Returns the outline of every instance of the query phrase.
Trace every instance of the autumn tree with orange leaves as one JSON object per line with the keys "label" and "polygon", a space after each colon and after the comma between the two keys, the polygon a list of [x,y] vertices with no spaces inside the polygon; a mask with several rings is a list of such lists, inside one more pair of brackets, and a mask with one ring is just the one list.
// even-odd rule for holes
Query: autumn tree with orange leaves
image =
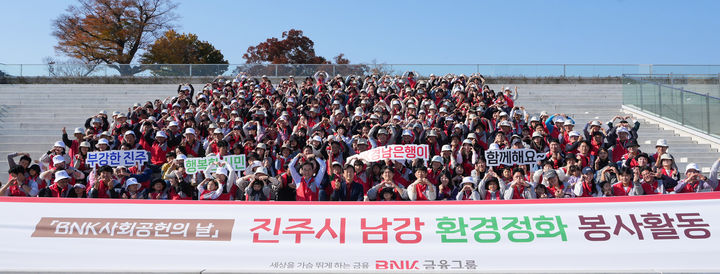
{"label": "autumn tree with orange leaves", "polygon": [[[264,42],[262,42],[255,46],[250,46],[247,51],[243,56],[247,63],[296,64],[331,64],[326,58],[316,55],[314,48],[314,42],[308,37],[304,35],[302,30],[291,29],[282,33],[282,40],[274,37],[269,38]],[[349,63],[349,60],[345,59],[342,53],[334,59]]]}
{"label": "autumn tree with orange leaves", "polygon": [[[304,35],[302,30],[291,29],[282,33],[281,39],[275,37],[269,38],[257,45],[249,47],[243,57],[246,61],[247,65],[237,67],[235,72],[242,72],[254,75],[268,74],[293,75],[310,75],[318,70],[325,70],[329,71],[333,69],[330,61],[324,57],[316,55],[314,48],[314,42],[308,37]],[[350,62],[342,53],[333,58],[336,64],[349,64]],[[291,66],[293,65],[282,66],[282,64],[313,64],[313,66]],[[353,71],[360,71],[357,68]]]}
{"label": "autumn tree with orange leaves", "polygon": [[176,15],[172,12],[178,5],[170,0],[80,0],[78,5],[71,6],[52,23],[53,29],[52,33],[58,40],[55,50],[88,63],[105,63],[119,71],[121,75],[126,76],[132,75],[143,70],[142,66],[134,66],[130,65],[139,51],[144,49],[158,37],[171,27]]}

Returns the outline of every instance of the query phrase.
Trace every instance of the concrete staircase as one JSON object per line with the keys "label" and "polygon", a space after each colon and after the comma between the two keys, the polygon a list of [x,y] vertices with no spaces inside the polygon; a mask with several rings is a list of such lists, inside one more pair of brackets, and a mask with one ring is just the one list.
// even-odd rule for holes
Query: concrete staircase
{"label": "concrete staircase", "polygon": [[[576,121],[576,130],[580,131],[588,121],[599,119],[605,123],[616,115],[627,116],[621,111],[622,99],[622,86],[618,84],[598,85],[574,85],[568,84],[548,85],[518,85],[519,95],[518,104],[525,107],[533,116],[544,110],[550,114],[563,113],[570,115]],[[684,172],[685,166],[691,162],[695,162],[703,169],[703,173],[708,174],[713,162],[720,158],[720,153],[707,144],[699,144],[688,137],[682,137],[670,130],[666,130],[653,123],[640,119],[641,126],[638,132],[638,141],[641,151],[651,154],[655,152],[655,146],[657,139],[667,139],[669,146],[668,152],[674,156],[680,171]],[[500,89],[493,86],[496,90]]]}
{"label": "concrete staircase", "polygon": [[177,85],[0,85],[0,142],[0,181],[7,182],[8,174],[7,154],[18,152],[28,152],[34,160],[38,159],[42,154],[51,149],[54,142],[61,140],[62,132],[62,127],[66,127],[71,136],[75,127],[83,127],[86,119],[96,114],[101,110],[106,110],[111,117],[113,111],[126,111],[135,103],[141,103],[159,98],[163,99],[176,94]]}

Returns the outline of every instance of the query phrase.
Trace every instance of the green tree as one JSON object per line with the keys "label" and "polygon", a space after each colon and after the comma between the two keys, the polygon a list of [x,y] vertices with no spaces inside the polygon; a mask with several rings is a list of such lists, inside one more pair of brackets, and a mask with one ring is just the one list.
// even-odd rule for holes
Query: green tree
{"label": "green tree", "polygon": [[[175,66],[153,65],[149,66],[150,70],[157,76],[182,76],[186,75],[201,76],[214,76],[224,73],[228,67],[228,62],[220,51],[208,42],[199,40],[197,35],[190,33],[184,33],[180,34],[171,29],[149,46],[149,49],[141,56],[141,64],[198,64],[193,66]],[[211,65],[199,65],[201,64],[213,64]]]}

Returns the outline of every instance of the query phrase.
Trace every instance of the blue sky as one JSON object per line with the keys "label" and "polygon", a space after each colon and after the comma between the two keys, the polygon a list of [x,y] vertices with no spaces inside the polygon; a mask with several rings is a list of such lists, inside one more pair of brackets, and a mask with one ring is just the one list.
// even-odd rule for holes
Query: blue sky
{"label": "blue sky", "polygon": [[[179,31],[193,33],[215,45],[231,63],[244,63],[242,56],[249,46],[257,44],[270,37],[280,37],[282,32],[291,28],[301,29],[314,41],[317,54],[330,58],[342,52],[354,63],[378,62],[396,64],[412,64],[485,63],[489,64],[582,63],[673,64],[720,64],[720,21],[716,14],[720,7],[719,1],[415,1],[178,1]],[[57,42],[51,35],[50,22],[75,1],[62,0],[44,1],[33,0],[13,1],[3,0],[3,14],[0,18],[3,40],[0,44],[0,63],[41,63],[44,56],[56,56],[53,47]]]}

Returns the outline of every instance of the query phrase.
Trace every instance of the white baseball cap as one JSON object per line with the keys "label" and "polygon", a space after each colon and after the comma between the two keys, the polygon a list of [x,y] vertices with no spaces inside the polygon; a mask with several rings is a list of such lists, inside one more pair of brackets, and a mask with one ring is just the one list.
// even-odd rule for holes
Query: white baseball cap
{"label": "white baseball cap", "polygon": [[102,144],[107,145],[109,145],[109,143],[107,139],[100,139],[96,145],[96,147]]}
{"label": "white baseball cap", "polygon": [[134,185],[142,185],[136,180],[138,179],[132,178],[128,178],[125,183],[125,186],[126,190],[129,186]]}
{"label": "white baseball cap", "polygon": [[[665,139],[658,139],[656,143],[656,147],[668,147],[667,140]],[[663,155],[665,155],[664,153]]]}
{"label": "white baseball cap", "polygon": [[700,167],[695,163],[690,163],[686,166],[685,173],[686,173],[690,171],[691,170],[695,170],[699,172],[701,171]]}
{"label": "white baseball cap", "polygon": [[65,162],[65,158],[64,157],[60,155],[57,155],[52,158],[53,164],[54,165],[61,163],[64,163]]}
{"label": "white baseball cap", "polygon": [[63,179],[69,179],[71,178],[65,170],[60,170],[55,173],[55,177],[54,182],[56,183]]}
{"label": "white baseball cap", "polygon": [[66,148],[65,144],[63,143],[65,142],[59,141],[58,141],[54,143],[54,147],[59,147]]}
{"label": "white baseball cap", "polygon": [[438,155],[437,155],[432,158],[431,162],[438,162],[442,164],[444,164],[444,161],[442,157]]}
{"label": "white baseball cap", "polygon": [[196,135],[196,133],[194,129],[192,128],[187,128],[185,131],[184,135],[190,134],[195,135]]}
{"label": "white baseball cap", "polygon": [[223,167],[221,167],[217,169],[215,173],[217,174],[221,174],[227,176],[228,176],[229,173],[227,168]]}
{"label": "white baseball cap", "polygon": [[157,132],[155,137],[158,138],[162,137],[163,138],[167,138],[167,136],[165,132],[163,131],[159,131]]}
{"label": "white baseball cap", "polygon": [[469,177],[463,177],[463,179],[461,185],[464,184],[469,183],[473,185],[474,188],[476,186],[476,182],[472,179],[474,178],[467,176]]}

